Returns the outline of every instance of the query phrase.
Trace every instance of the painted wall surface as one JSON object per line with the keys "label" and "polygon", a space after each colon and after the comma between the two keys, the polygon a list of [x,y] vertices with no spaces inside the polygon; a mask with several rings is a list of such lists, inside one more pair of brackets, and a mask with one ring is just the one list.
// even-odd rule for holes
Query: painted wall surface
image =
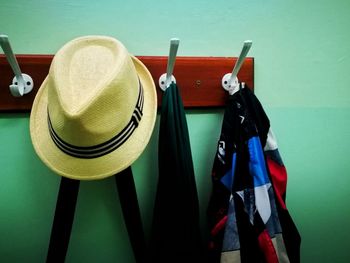
{"label": "painted wall surface", "polygon": [[[349,262],[350,226],[350,163],[349,159],[350,137],[350,49],[349,16],[350,2],[346,0],[331,1],[277,0],[256,1],[218,0],[163,1],[109,0],[92,1],[78,0],[0,0],[0,33],[8,34],[15,53],[53,54],[66,42],[77,36],[92,34],[101,34],[114,36],[124,43],[130,52],[136,55],[167,55],[169,39],[176,36],[181,39],[178,55],[186,56],[238,56],[244,39],[253,39],[253,46],[249,54],[255,58],[255,73],[256,93],[268,113],[278,139],[281,153],[288,171],[287,205],[302,236],[302,262]],[[0,114],[0,262],[44,262],[46,255],[59,183],[59,177],[45,167],[36,155],[32,147],[29,134],[29,114]],[[82,182],[79,194],[76,215],[66,262],[134,262],[123,219],[113,178],[100,181]],[[202,229],[205,234],[205,211],[211,188],[210,173],[223,116],[223,109],[213,110],[186,110],[201,208]],[[146,233],[149,234],[157,177],[157,149],[158,121],[151,140],[143,155],[134,163],[133,168]]]}

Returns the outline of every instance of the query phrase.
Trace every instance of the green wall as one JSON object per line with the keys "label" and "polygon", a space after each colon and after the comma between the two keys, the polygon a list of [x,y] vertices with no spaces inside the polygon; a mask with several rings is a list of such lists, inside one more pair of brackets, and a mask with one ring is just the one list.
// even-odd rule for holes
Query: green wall
{"label": "green wall", "polygon": [[[8,34],[15,53],[53,54],[66,42],[77,36],[91,34],[102,34],[114,36],[123,42],[131,53],[138,55],[167,55],[169,39],[178,36],[181,40],[178,54],[184,56],[238,56],[244,39],[253,39],[253,45],[249,55],[255,57],[255,73],[256,93],[268,113],[279,142],[280,150],[288,171],[287,205],[302,236],[302,262],[350,262],[349,248],[350,240],[350,204],[350,163],[349,159],[350,137],[350,49],[349,16],[350,4],[349,0],[287,1],[272,0],[260,1],[215,0],[164,1],[108,0],[93,1],[55,0],[0,0],[0,33]],[[41,163],[31,145],[28,126],[29,114],[0,114],[0,262],[44,262],[46,254],[59,183],[59,178]],[[127,236],[113,179],[92,182],[82,182],[78,200],[77,211],[66,262],[134,262]],[[201,204],[202,228],[205,231],[205,211],[211,187],[210,172],[222,121],[223,109],[213,110],[188,110],[187,115],[198,189]],[[148,235],[150,226],[157,176],[157,143],[158,121],[153,136],[146,150],[133,166],[144,224]]]}

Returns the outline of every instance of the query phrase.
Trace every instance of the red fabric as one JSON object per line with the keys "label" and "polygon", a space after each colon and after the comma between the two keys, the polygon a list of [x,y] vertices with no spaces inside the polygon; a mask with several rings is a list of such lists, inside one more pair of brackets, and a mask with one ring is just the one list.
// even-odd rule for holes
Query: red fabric
{"label": "red fabric", "polygon": [[285,204],[284,197],[286,193],[287,179],[287,174],[286,169],[284,165],[280,165],[273,160],[269,157],[267,157],[267,162],[268,168],[270,172],[271,178],[276,196],[278,202],[283,209],[287,209]]}
{"label": "red fabric", "polygon": [[224,216],[215,226],[212,230],[211,233],[211,235],[215,236],[217,233],[225,227],[228,217],[226,216]]}
{"label": "red fabric", "polygon": [[258,239],[259,245],[264,255],[266,262],[267,263],[279,263],[279,261],[274,247],[271,239],[266,229],[259,235]]}

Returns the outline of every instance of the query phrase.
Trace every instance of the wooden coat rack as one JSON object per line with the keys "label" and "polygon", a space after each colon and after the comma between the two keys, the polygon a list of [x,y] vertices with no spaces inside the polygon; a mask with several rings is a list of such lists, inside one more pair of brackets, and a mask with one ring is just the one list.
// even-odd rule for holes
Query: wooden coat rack
{"label": "wooden coat rack", "polygon": [[[228,97],[228,92],[223,89],[221,85],[222,78],[226,73],[231,72],[233,66],[236,62],[238,58],[230,57],[177,57],[174,72],[185,108],[212,107],[220,107],[224,106]],[[17,55],[16,57],[19,65],[23,73],[26,73],[32,77],[34,82],[34,87],[32,91],[22,97],[15,97],[11,95],[9,88],[14,76],[13,72],[4,55],[0,55],[0,112],[26,112],[30,111],[36,93],[44,79],[47,76],[53,55]],[[158,86],[159,77],[166,71],[168,57],[164,56],[137,56],[145,65],[149,70],[156,84],[158,97],[158,105],[161,105],[162,90]],[[254,90],[254,59],[247,56],[237,76],[241,82],[245,82],[250,89]]]}

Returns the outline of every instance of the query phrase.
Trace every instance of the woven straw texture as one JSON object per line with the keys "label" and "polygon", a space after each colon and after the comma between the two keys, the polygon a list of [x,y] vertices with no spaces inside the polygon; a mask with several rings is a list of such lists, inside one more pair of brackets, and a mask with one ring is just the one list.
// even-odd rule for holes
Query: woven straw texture
{"label": "woven straw texture", "polygon": [[[157,102],[154,82],[148,70],[137,58],[130,56],[127,50],[120,42],[113,38],[101,36],[87,36],[70,41],[58,51],[54,58],[48,75],[42,84],[35,98],[30,118],[30,132],[34,148],[38,155],[45,164],[59,175],[73,179],[86,180],[101,179],[115,174],[129,166],[138,158],[148,143],[155,123]],[[110,139],[121,131],[131,119],[139,94],[139,80],[142,85],[144,97],[143,115],[139,124],[127,141],[111,153],[97,158],[87,159],[73,157],[61,151],[52,140],[49,132],[48,119],[49,114],[53,128],[59,137],[69,144],[86,147],[103,143]]]}

